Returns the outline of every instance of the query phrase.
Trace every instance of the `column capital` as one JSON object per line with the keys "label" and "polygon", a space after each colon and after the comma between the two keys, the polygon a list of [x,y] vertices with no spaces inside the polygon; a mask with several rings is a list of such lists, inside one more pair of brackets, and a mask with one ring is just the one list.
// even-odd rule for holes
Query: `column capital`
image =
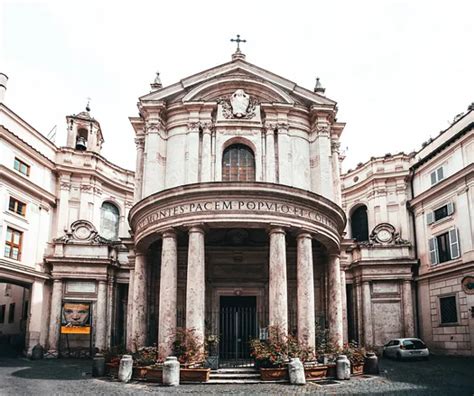
{"label": "column capital", "polygon": [[141,257],[145,256],[145,253],[140,251],[136,251],[135,254],[136,259],[137,257]]}
{"label": "column capital", "polygon": [[329,257],[334,260],[335,259],[340,259],[340,253],[329,253]]}
{"label": "column capital", "polygon": [[102,285],[107,283],[107,281],[106,280],[102,280],[102,279],[98,281],[99,285],[101,285],[102,283]]}
{"label": "column capital", "polygon": [[168,228],[170,229],[166,229],[162,234],[162,239],[168,238],[172,238],[176,239],[177,236],[176,231],[174,228]]}
{"label": "column capital", "polygon": [[56,278],[52,281],[55,283],[62,283],[63,279],[61,278]]}
{"label": "column capital", "polygon": [[307,230],[303,229],[299,229],[297,232],[296,237],[298,239],[307,239],[305,238],[313,239],[312,234]]}
{"label": "column capital", "polygon": [[275,234],[281,234],[286,235],[286,231],[284,227],[276,225],[271,225],[268,230],[268,234],[270,235]]}
{"label": "column capital", "polygon": [[200,233],[205,234],[205,225],[202,223],[198,223],[194,224],[188,225],[188,233]]}

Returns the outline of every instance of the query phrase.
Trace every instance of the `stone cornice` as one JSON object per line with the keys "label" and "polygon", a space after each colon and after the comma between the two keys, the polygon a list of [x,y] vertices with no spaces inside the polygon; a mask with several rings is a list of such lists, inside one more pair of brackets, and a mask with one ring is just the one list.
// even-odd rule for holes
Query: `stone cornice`
{"label": "stone cornice", "polygon": [[467,183],[470,179],[474,179],[474,163],[471,164],[462,169],[453,175],[452,175],[441,181],[434,186],[426,190],[409,201],[409,205],[414,208],[421,203],[428,200],[433,199],[439,198],[440,194],[446,191],[454,191],[458,189],[453,185],[463,182]]}
{"label": "stone cornice", "polygon": [[3,280],[7,280],[16,281],[22,283],[32,283],[38,279],[45,280],[52,279],[50,275],[46,273],[38,271],[30,267],[24,265],[11,263],[8,261],[0,258],[0,275]]}
{"label": "stone cornice", "polygon": [[[54,168],[54,162],[52,161],[32,146],[2,125],[0,125],[0,137],[14,146],[27,153],[29,157],[33,158],[37,162],[53,171]],[[58,149],[54,146],[55,151]]]}
{"label": "stone cornice", "polygon": [[7,181],[21,190],[30,194],[40,200],[47,201],[53,208],[56,204],[56,196],[44,189],[27,178],[19,174],[13,170],[6,167],[0,164],[0,180],[7,180]]}

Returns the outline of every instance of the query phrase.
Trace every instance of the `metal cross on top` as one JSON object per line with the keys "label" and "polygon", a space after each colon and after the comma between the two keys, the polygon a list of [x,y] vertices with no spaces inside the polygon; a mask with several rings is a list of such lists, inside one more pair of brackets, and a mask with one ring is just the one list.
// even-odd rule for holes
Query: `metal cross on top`
{"label": "metal cross on top", "polygon": [[237,48],[236,52],[240,52],[240,43],[243,42],[241,43],[246,43],[246,40],[244,39],[240,39],[240,35],[238,34],[237,33],[237,37],[238,38],[229,40],[232,42],[236,42],[237,44]]}

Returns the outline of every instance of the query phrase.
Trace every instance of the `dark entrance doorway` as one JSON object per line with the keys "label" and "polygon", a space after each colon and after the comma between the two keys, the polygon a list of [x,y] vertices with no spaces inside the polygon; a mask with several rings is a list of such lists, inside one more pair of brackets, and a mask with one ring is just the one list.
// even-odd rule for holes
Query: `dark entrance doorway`
{"label": "dark entrance doorway", "polygon": [[253,365],[253,360],[250,356],[250,350],[249,341],[257,336],[257,327],[256,296],[220,296],[220,322],[219,367],[243,367]]}

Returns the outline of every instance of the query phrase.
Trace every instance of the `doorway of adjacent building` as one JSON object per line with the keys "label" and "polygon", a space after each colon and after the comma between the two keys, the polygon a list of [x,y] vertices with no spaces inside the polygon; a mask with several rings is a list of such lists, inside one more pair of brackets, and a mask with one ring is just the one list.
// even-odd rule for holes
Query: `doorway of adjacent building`
{"label": "doorway of adjacent building", "polygon": [[256,304],[256,296],[220,296],[220,303],[219,322],[220,326],[219,361],[219,367],[244,367],[253,365],[253,360],[250,355],[250,340],[258,336]]}

